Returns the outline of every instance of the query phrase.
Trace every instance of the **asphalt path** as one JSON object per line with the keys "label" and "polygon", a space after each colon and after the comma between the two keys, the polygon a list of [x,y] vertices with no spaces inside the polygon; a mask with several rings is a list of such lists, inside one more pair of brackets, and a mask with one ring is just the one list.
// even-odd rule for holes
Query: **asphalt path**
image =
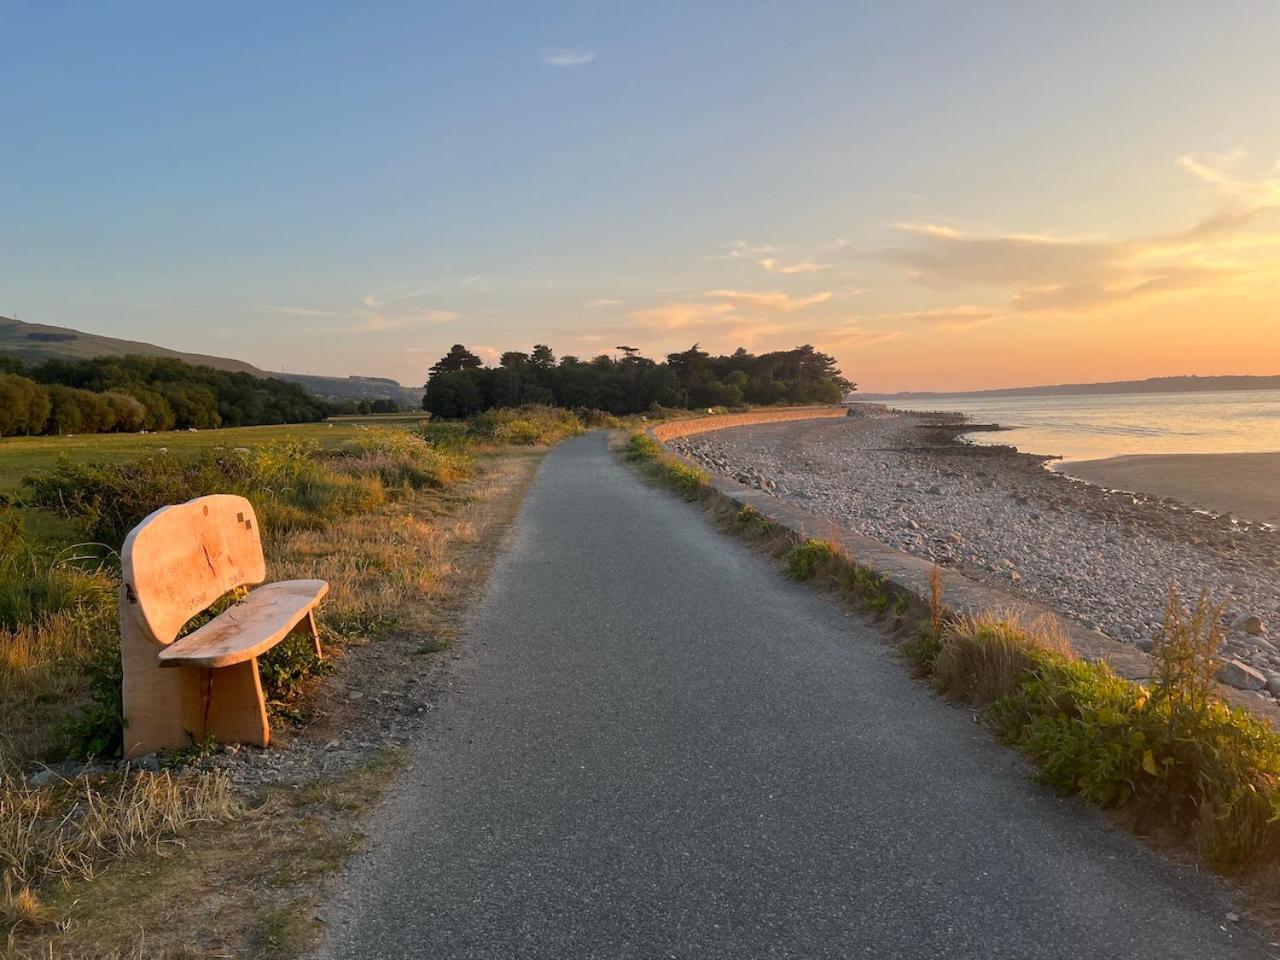
{"label": "asphalt path", "polygon": [[455,690],[438,702],[430,734],[414,750],[411,767],[373,817],[368,844],[340,879],[336,900],[320,912],[328,927],[322,956],[334,958],[984,958],[1252,958],[1272,955],[1258,935],[1227,919],[1240,908],[1214,879],[1160,857],[1077,801],[1058,798],[1033,783],[1026,765],[959,710],[941,703],[896,660],[875,629],[804,586],[789,583],[763,558],[708,525],[697,508],[647,484],[609,455],[599,434],[565,442],[547,456],[460,648]]}

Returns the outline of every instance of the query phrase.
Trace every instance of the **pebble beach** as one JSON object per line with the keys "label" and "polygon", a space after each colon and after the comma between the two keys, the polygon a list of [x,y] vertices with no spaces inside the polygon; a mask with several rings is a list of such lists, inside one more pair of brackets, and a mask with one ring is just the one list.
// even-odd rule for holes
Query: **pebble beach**
{"label": "pebble beach", "polygon": [[761,489],[843,527],[983,581],[997,582],[1112,638],[1148,649],[1161,621],[1171,583],[1192,601],[1203,591],[1226,607],[1224,657],[1233,662],[1221,674],[1223,681],[1272,697],[1280,690],[1280,532],[1271,524],[1240,519],[1171,498],[1112,490],[1045,469],[1049,458],[1021,453],[1009,446],[973,444],[963,435],[984,425],[964,424],[952,415],[892,413],[741,427],[671,440],[670,447],[710,472]]}

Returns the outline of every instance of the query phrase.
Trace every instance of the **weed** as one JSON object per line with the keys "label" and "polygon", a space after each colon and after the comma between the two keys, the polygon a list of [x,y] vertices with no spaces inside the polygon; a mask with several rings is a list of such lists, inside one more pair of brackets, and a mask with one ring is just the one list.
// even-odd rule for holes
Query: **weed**
{"label": "weed", "polygon": [[624,457],[631,462],[656,460],[662,452],[662,447],[655,439],[644,433],[638,432],[631,435],[626,446]]}
{"label": "weed", "polygon": [[792,548],[783,558],[789,578],[798,581],[809,581],[839,556],[837,549],[828,542],[810,538]]}

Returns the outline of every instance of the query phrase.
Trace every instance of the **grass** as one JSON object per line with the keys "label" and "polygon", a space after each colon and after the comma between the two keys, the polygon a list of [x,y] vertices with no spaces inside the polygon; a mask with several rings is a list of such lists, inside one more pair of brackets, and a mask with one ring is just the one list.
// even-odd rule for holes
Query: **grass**
{"label": "grass", "polygon": [[[390,769],[365,770],[352,783],[320,781],[300,791],[276,791],[259,807],[236,803],[219,814],[207,800],[221,774],[161,772],[32,786],[16,773],[29,761],[83,750],[89,736],[119,728],[118,634],[113,607],[117,575],[110,559],[73,560],[84,550],[59,551],[28,536],[22,522],[40,514],[39,509],[0,511],[0,552],[10,574],[0,587],[0,675],[0,874],[8,878],[0,893],[4,922],[19,931],[6,956],[185,956],[191,947],[180,939],[199,913],[244,955],[292,956],[315,934],[311,907],[318,885],[359,843],[354,820],[378,795]],[[319,618],[327,659],[318,662],[306,643],[278,645],[259,663],[277,744],[288,744],[296,721],[313,737],[343,737],[370,701],[348,708],[341,692],[363,675],[374,690],[421,671],[423,652],[446,649],[494,554],[497,531],[511,520],[542,451],[510,449],[468,437],[464,424],[434,426],[424,437],[414,430],[361,426],[341,445],[265,442],[243,451],[194,450],[188,455],[126,463],[56,463],[43,490],[79,539],[92,530],[114,538],[157,502],[240,485],[260,509],[270,578],[323,577],[332,584]],[[207,744],[170,755],[174,770],[206,762]],[[275,892],[246,905],[236,891],[264,886]],[[232,890],[192,900],[190,890]],[[245,918],[228,920],[232,900]]]}

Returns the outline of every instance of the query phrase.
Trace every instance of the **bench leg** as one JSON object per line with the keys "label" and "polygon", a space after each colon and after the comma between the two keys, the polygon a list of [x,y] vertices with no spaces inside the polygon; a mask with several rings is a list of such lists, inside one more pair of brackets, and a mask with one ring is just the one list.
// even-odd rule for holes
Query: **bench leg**
{"label": "bench leg", "polygon": [[185,668],[165,669],[160,667],[156,658],[161,647],[147,636],[134,618],[133,608],[122,587],[120,596],[121,654],[123,678],[122,701],[124,722],[123,753],[125,759],[132,759],[163,749],[177,749],[189,746],[202,732],[204,724],[205,671]]}
{"label": "bench leg", "polygon": [[208,678],[208,696],[205,713],[204,734],[221,743],[243,743],[266,747],[269,740],[269,729],[264,698],[259,676],[256,658],[232,666],[202,671]]}
{"label": "bench leg", "polygon": [[323,660],[324,656],[321,645],[318,629],[313,610],[309,609],[304,618],[295,625],[290,632],[307,635],[311,638],[315,654],[318,659]]}

